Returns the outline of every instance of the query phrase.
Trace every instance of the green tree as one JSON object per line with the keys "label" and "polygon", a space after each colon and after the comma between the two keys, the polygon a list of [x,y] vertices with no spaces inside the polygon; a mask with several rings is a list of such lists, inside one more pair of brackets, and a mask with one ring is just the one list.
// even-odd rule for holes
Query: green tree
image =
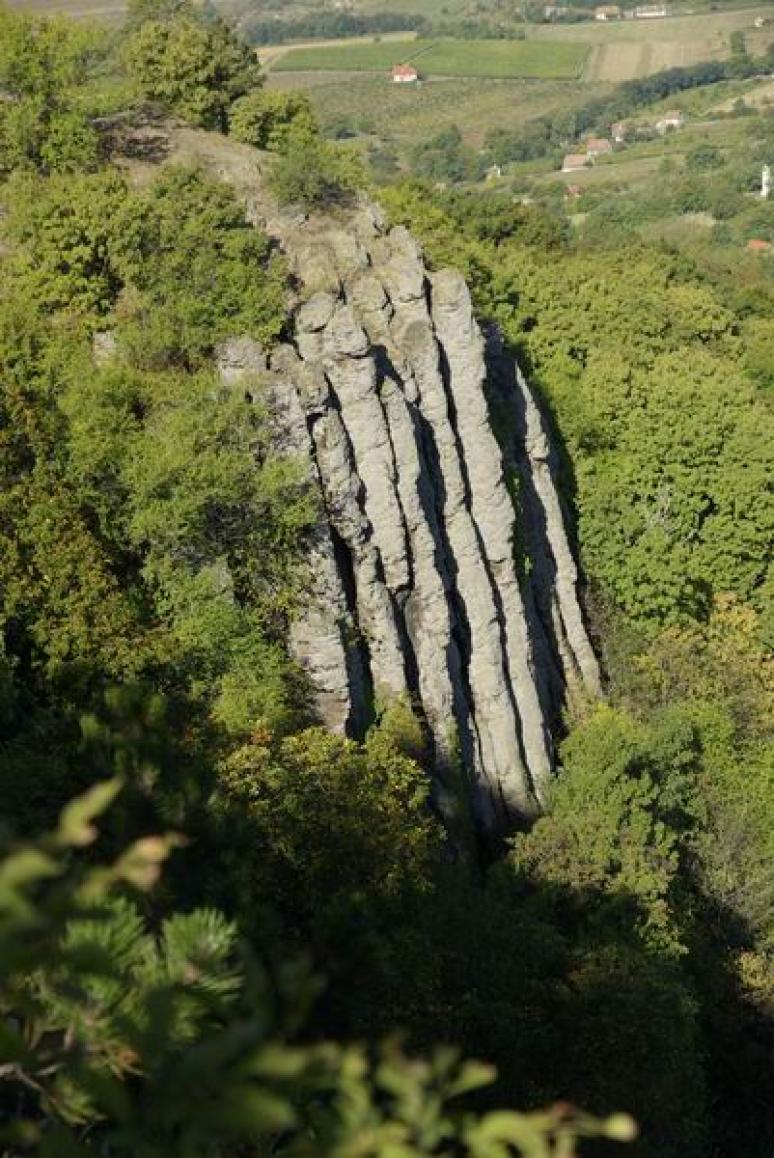
{"label": "green tree", "polygon": [[73,103],[78,86],[85,81],[92,60],[104,50],[96,31],[59,19],[41,19],[3,9],[0,13],[0,88],[11,98],[0,103],[0,174],[26,166],[48,172],[96,168],[99,157],[98,137],[85,112]]}
{"label": "green tree", "polygon": [[138,293],[126,295],[122,304],[123,340],[135,362],[154,368],[169,364],[197,366],[225,338],[247,334],[268,345],[277,339],[286,321],[287,266],[264,233],[246,223],[244,210],[227,188],[192,169],[169,168],[145,192],[127,201],[113,228],[123,282]]}
{"label": "green tree", "polygon": [[671,925],[670,898],[675,887],[679,865],[679,839],[669,822],[665,800],[675,797],[675,807],[685,804],[684,766],[694,758],[694,739],[690,729],[663,734],[664,741],[674,746],[674,762],[668,787],[659,782],[665,771],[650,752],[658,740],[624,713],[602,706],[583,726],[575,730],[562,748],[564,773],[553,791],[549,816],[538,821],[531,832],[515,841],[514,853],[518,866],[535,878],[577,888],[595,888],[612,897],[635,898],[640,902],[648,930],[654,937],[672,939],[677,935]]}
{"label": "green tree", "polygon": [[167,105],[185,119],[207,128],[226,130],[230,104],[261,82],[257,59],[251,49],[238,41],[225,24],[219,21],[205,23],[187,9],[168,20],[150,19],[143,22],[128,38],[125,49],[126,67],[143,97]]}
{"label": "green tree", "polygon": [[[309,930],[311,922],[323,929],[332,919],[340,920],[346,910],[365,911],[375,898],[426,882],[440,851],[442,835],[438,822],[428,813],[429,779],[416,763],[398,752],[385,734],[375,731],[363,746],[331,735],[319,728],[288,737],[276,747],[267,733],[257,733],[253,741],[233,750],[223,763],[217,794],[225,831],[231,831],[235,854],[244,864],[244,903],[249,906],[251,895],[273,896],[289,927]],[[239,852],[236,839],[241,827],[243,835]],[[251,846],[259,855],[250,857]]]}
{"label": "green tree", "polygon": [[18,179],[12,191],[12,211],[8,232],[20,246],[16,260],[20,283],[29,287],[43,310],[67,309],[82,314],[106,314],[114,304],[123,281],[116,254],[116,239],[119,221],[127,221],[131,197],[125,182],[115,170],[105,170],[94,174],[57,177],[45,182],[32,178]]}

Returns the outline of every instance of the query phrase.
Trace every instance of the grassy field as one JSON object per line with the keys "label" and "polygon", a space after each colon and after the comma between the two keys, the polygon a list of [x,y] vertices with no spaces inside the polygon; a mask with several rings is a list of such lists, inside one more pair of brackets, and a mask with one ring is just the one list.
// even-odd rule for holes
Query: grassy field
{"label": "grassy field", "polygon": [[276,71],[335,71],[378,72],[388,71],[392,65],[405,62],[427,53],[433,42],[413,40],[408,43],[404,41],[371,40],[367,41],[357,40],[319,45],[311,44],[291,49],[283,54],[272,67]]}
{"label": "grassy field", "polygon": [[272,68],[279,71],[293,71],[382,72],[399,63],[411,62],[425,75],[517,79],[573,79],[581,74],[588,52],[587,46],[564,41],[553,44],[523,41],[491,40],[432,40],[418,39],[408,44],[404,42],[378,42],[304,47],[291,50],[277,59]]}
{"label": "grassy field", "polygon": [[25,11],[39,15],[64,14],[78,20],[92,20],[116,25],[123,21],[127,5],[125,0],[7,0],[8,6],[11,10]]}
{"label": "grassy field", "polygon": [[271,71],[268,76],[269,88],[302,89],[308,95],[323,126],[327,128],[348,122],[356,131],[378,138],[392,140],[399,147],[409,146],[453,125],[460,129],[467,144],[480,148],[488,131],[494,128],[513,129],[531,118],[564,109],[593,95],[603,95],[609,90],[604,86],[590,86],[574,81],[516,81],[467,78],[431,79],[421,86],[396,86],[383,74],[318,72],[298,73]]}
{"label": "grassy field", "polygon": [[629,42],[642,43],[664,42],[677,45],[698,41],[726,44],[733,31],[754,30],[754,19],[759,16],[771,18],[774,14],[771,3],[742,9],[669,17],[660,19],[597,21],[574,24],[562,24],[530,25],[528,39],[554,42],[564,40],[597,44]]}
{"label": "grassy field", "polygon": [[608,43],[598,45],[592,48],[584,74],[585,78],[591,82],[603,82],[616,83],[645,76],[674,67],[684,67],[710,60],[723,59],[728,55],[728,47],[711,39],[697,39],[692,41],[679,42],[657,41]]}
{"label": "grassy field", "polygon": [[705,61],[729,58],[731,33],[744,31],[750,52],[762,52],[774,35],[774,30],[755,30],[754,21],[757,16],[772,16],[772,6],[767,6],[647,20],[628,20],[570,25],[532,26],[529,30],[529,40],[554,43],[567,41],[587,43],[591,49],[583,76],[591,82],[617,82],[641,77],[670,68],[688,66]]}

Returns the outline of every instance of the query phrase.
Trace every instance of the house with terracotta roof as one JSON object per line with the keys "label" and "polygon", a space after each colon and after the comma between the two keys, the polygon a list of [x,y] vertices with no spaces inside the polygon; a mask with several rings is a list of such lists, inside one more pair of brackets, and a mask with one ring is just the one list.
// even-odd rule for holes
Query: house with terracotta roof
{"label": "house with terracotta roof", "polygon": [[625,142],[628,134],[628,127],[625,122],[616,122],[611,125],[611,135],[614,142],[618,144],[621,144]]}
{"label": "house with terracotta roof", "polygon": [[419,74],[417,69],[413,66],[409,64],[397,64],[392,67],[392,80],[394,84],[416,83],[419,79]]}
{"label": "house with terracotta roof", "polygon": [[562,168],[562,172],[572,172],[582,170],[589,166],[591,159],[587,154],[569,154],[564,157]]}
{"label": "house with terracotta roof", "polygon": [[746,248],[748,251],[758,253],[769,252],[772,248],[771,243],[762,239],[755,238],[747,241]]}
{"label": "house with terracotta roof", "polygon": [[604,138],[588,138],[586,145],[586,154],[589,158],[608,154],[613,152],[613,146],[611,140]]}
{"label": "house with terracotta roof", "polygon": [[678,110],[671,110],[663,115],[656,123],[655,128],[662,135],[671,129],[677,129],[682,127],[685,122],[684,114]]}

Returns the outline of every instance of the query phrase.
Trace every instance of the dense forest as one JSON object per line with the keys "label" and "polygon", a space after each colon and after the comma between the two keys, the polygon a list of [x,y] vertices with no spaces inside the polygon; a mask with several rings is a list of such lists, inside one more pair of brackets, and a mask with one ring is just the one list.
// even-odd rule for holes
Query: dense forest
{"label": "dense forest", "polygon": [[[288,629],[309,587],[308,543],[321,513],[302,464],[275,447],[261,402],[224,388],[213,359],[220,341],[246,333],[270,349],[290,328],[295,289],[287,259],[226,184],[188,164],[116,164],[110,142],[122,126],[170,116],[260,150],[274,198],[334,214],[367,180],[356,156],[322,138],[304,97],[265,89],[254,55],[209,10],[163,0],[136,0],[121,32],[0,11],[0,778],[3,812],[0,902],[0,1138],[6,1155],[336,1155],[568,1158],[581,1137],[584,1153],[769,1158],[774,1146],[774,559],[774,289],[642,240],[617,247],[570,239],[561,216],[493,192],[446,190],[416,181],[378,189],[390,221],[410,226],[433,266],[463,271],[482,323],[499,331],[538,391],[562,454],[563,486],[587,589],[587,613],[607,678],[604,702],[574,701],[561,726],[558,775],[546,815],[517,832],[451,838],[432,807],[422,730],[407,702],[378,703],[368,734],[347,740],[320,727],[307,683],[288,651]],[[493,426],[505,438],[510,417],[493,409]]]}

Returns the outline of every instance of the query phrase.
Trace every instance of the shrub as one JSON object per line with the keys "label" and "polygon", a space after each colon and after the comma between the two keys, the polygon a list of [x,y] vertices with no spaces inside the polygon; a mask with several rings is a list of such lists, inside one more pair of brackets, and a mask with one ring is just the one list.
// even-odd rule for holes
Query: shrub
{"label": "shrub", "polygon": [[294,139],[308,141],[317,133],[317,125],[309,100],[302,95],[290,92],[254,90],[235,102],[229,112],[229,132],[235,139],[262,149],[285,153]]}
{"label": "shrub", "polygon": [[299,203],[303,205],[318,205],[337,201],[352,193],[364,180],[364,173],[359,159],[352,153],[335,147],[318,137],[308,140],[293,140],[285,154],[279,159],[269,178],[270,186],[282,204]]}

